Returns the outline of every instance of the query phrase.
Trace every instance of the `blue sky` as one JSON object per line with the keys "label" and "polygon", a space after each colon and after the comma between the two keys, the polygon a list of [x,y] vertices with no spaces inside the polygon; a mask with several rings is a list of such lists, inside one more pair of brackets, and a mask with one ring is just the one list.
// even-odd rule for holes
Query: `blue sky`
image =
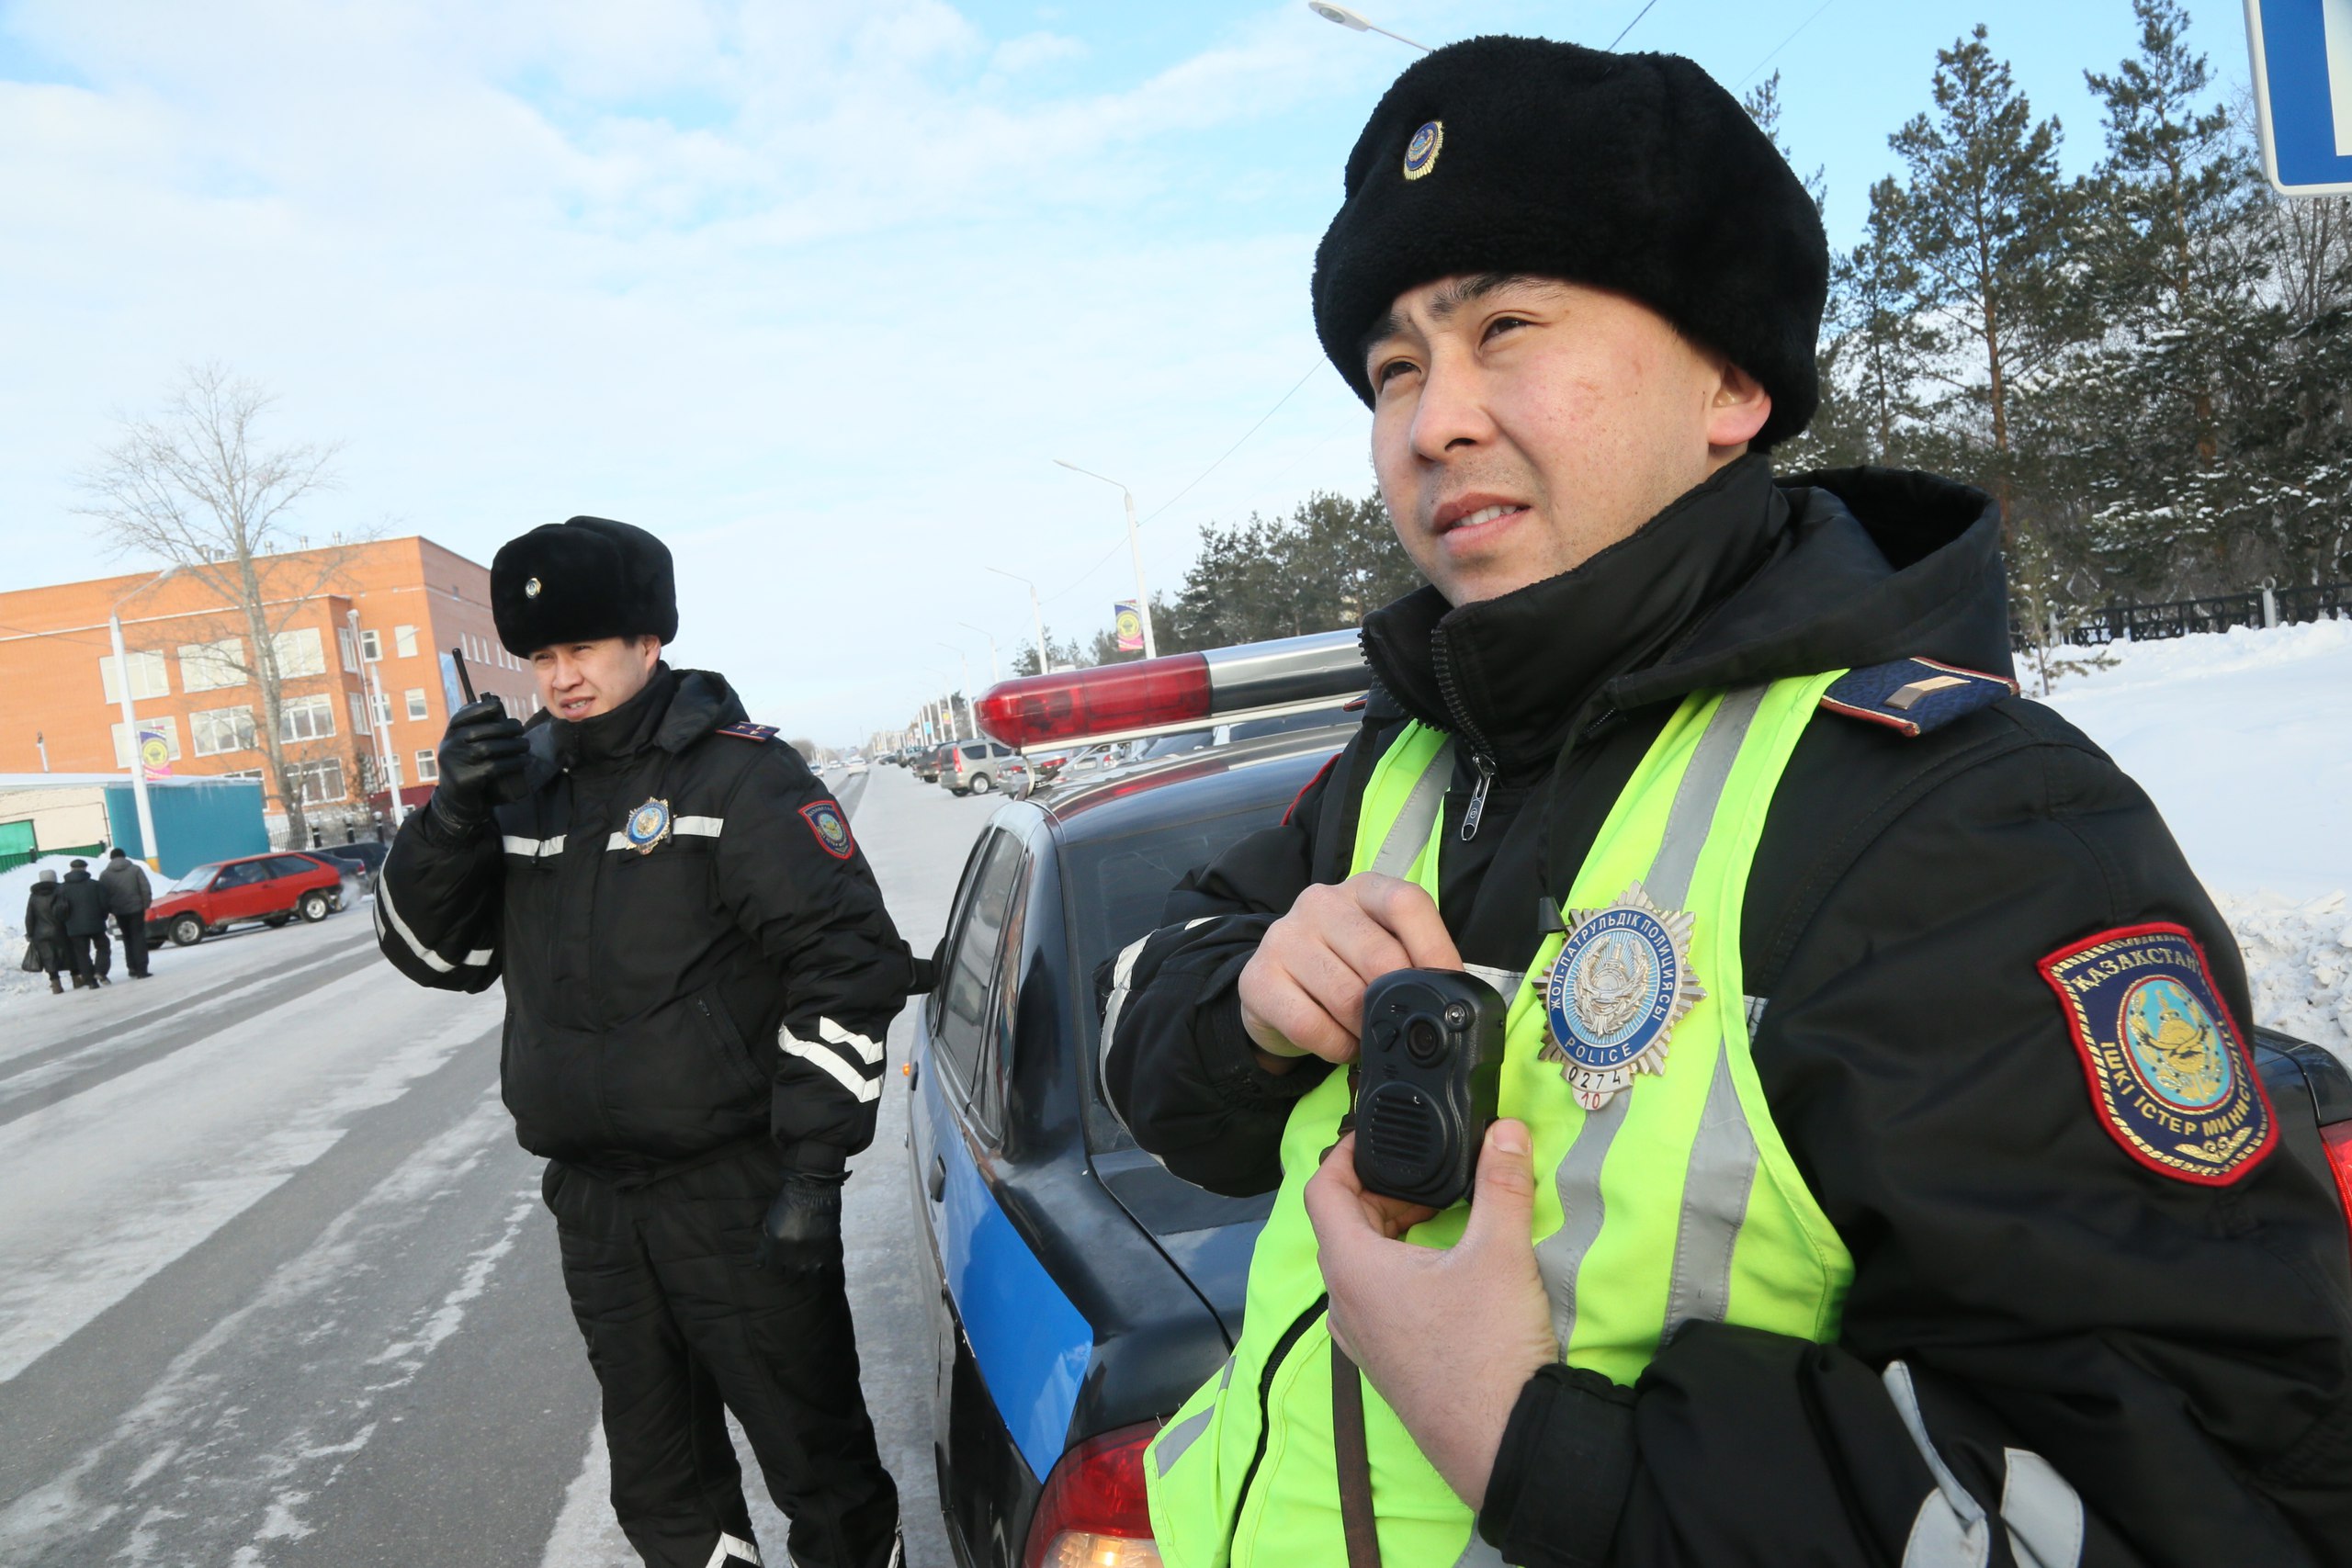
{"label": "blue sky", "polygon": [[[1174,589],[1204,524],[1285,510],[1313,489],[1368,490],[1364,412],[1318,357],[1305,308],[1307,269],[1361,120],[1410,51],[1317,20],[1300,3],[701,5],[684,0],[122,3],[0,3],[0,583],[17,587],[122,569],[71,514],[74,473],[107,437],[114,410],[151,407],[179,362],[216,356],[274,388],[284,438],[343,441],[342,488],[307,509],[301,526],[419,532],[481,559],[525,527],[585,511],[652,526],[678,553],[684,626],[675,657],[729,673],[761,720],[837,741],[901,719],[967,658],[984,684],[989,631],[1006,660],[1030,626],[1025,594],[989,566],[1036,580],[1056,628],[1089,636],[1130,587],[1116,494],[1050,465],[1060,456],[1134,486],[1152,585]],[[1787,136],[1802,167],[1826,166],[1833,242],[1850,242],[1868,183],[1894,166],[1885,135],[1925,104],[1934,51],[1982,19],[2041,111],[2063,118],[2075,167],[2095,157],[2099,127],[2081,72],[2111,69],[2134,36],[2128,0],[1657,2],[1623,45],[1688,52],[1728,85],[1780,69]],[[1428,44],[1492,30],[1609,43],[1643,4],[1421,1],[1357,8]],[[2231,85],[2247,69],[2240,9],[2200,0],[2193,36]],[[1221,467],[1184,490],[1294,386],[1297,389]]]}

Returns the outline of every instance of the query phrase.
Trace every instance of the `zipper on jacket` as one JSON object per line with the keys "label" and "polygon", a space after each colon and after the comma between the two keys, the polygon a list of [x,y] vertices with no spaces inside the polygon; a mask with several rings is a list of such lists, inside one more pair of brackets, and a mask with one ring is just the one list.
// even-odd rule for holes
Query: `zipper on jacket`
{"label": "zipper on jacket", "polygon": [[1458,835],[1464,842],[1476,837],[1497,771],[1490,744],[1468,714],[1453,675],[1448,643],[1440,636],[1432,636],[1431,644],[1434,671],[1456,736],[1469,744],[1470,760],[1479,777],[1464,813]]}
{"label": "zipper on jacket", "polygon": [[1258,1393],[1260,1428],[1253,1453],[1238,1490],[1234,1513],[1227,1529],[1227,1551],[1229,1556],[1249,1496],[1268,1446],[1271,1390],[1273,1380],[1296,1342],[1328,1307],[1328,1293],[1321,1295],[1283,1332],[1270,1352],[1261,1372]]}

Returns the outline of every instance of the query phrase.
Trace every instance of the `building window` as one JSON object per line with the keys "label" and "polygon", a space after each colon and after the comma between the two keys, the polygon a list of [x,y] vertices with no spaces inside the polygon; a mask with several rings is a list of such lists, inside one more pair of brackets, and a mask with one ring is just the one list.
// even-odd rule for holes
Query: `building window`
{"label": "building window", "polygon": [[384,765],[389,776],[390,787],[396,790],[403,786],[402,773],[401,761],[397,753],[386,753]]}
{"label": "building window", "polygon": [[414,657],[416,650],[416,628],[413,626],[404,625],[394,627],[394,637],[396,651],[400,658]]}
{"label": "building window", "polygon": [[356,672],[358,668],[356,645],[348,626],[340,626],[335,629],[342,660],[341,667],[345,672]]}
{"label": "building window", "polygon": [[372,706],[377,724],[380,728],[389,728],[392,721],[390,697],[379,690],[373,696]]}
{"label": "building window", "polygon": [[258,768],[232,771],[206,776],[224,780],[247,780],[259,781],[264,778],[264,771]]}
{"label": "building window", "polygon": [[437,782],[437,753],[431,749],[421,749],[414,753],[418,777],[421,783]]}
{"label": "building window", "polygon": [[280,706],[280,741],[290,742],[331,737],[335,733],[334,708],[331,696],[322,694],[284,700]]}
{"label": "building window", "polygon": [[[141,717],[136,722],[139,732],[160,734],[165,741],[168,761],[177,761],[182,755],[175,717],[169,716]],[[131,767],[134,751],[130,742],[130,731],[119,722],[110,726],[118,768],[127,771]]]}
{"label": "building window", "polygon": [[355,734],[364,735],[371,733],[366,699],[359,692],[354,691],[346,693]]}
{"label": "building window", "polygon": [[378,662],[382,657],[380,630],[364,629],[360,632],[361,651],[363,660],[368,662]]}
{"label": "building window", "polygon": [[202,757],[255,749],[256,730],[251,707],[242,706],[197,712],[190,715],[191,740],[195,755]]}
{"label": "building window", "polygon": [[[134,699],[157,698],[170,695],[166,660],[161,652],[131,651],[128,655],[131,674],[131,694]],[[111,654],[100,658],[102,683],[107,703],[119,705],[121,700],[121,685],[116,661]]]}
{"label": "building window", "polygon": [[233,637],[213,641],[180,645],[177,649],[184,690],[190,693],[242,686],[247,679],[243,639]]}
{"label": "building window", "polygon": [[317,627],[305,627],[276,634],[273,640],[279,674],[283,679],[324,674],[325,667],[322,641]]}
{"label": "building window", "polygon": [[411,688],[405,693],[406,713],[411,721],[423,721],[428,717],[427,694],[424,688]]}
{"label": "building window", "polygon": [[333,757],[295,764],[289,771],[291,784],[304,807],[340,801],[345,797],[345,781],[342,759]]}

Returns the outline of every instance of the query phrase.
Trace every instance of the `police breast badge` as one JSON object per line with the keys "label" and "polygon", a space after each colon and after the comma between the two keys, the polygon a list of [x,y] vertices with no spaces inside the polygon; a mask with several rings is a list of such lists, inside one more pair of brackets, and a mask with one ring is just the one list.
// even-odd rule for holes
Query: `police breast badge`
{"label": "police breast badge", "polygon": [[631,813],[623,829],[623,837],[628,845],[640,853],[649,853],[671,837],[673,826],[672,813],[668,802],[659,798],[650,798]]}
{"label": "police breast badge", "polygon": [[1689,952],[1695,919],[1690,912],[1661,910],[1638,881],[1606,908],[1568,911],[1568,933],[1547,976],[1544,993],[1551,1039],[1539,1052],[1540,1059],[1558,1063],[1580,1106],[1599,1111],[1639,1072],[1661,1073],[1673,1028],[1705,994],[1690,972]]}
{"label": "police breast badge", "polygon": [[2038,968],[2059,998],[2100,1122],[2129,1156],[2153,1171],[2200,1185],[2233,1183],[2266,1155],[2276,1141],[2275,1118],[2244,1042],[2219,997],[2202,950],[2188,929],[2166,922],[2107,931],[2042,959]]}
{"label": "police breast badge", "polygon": [[849,829],[837,803],[825,798],[800,808],[799,813],[808,823],[822,849],[836,859],[849,860],[856,848]]}

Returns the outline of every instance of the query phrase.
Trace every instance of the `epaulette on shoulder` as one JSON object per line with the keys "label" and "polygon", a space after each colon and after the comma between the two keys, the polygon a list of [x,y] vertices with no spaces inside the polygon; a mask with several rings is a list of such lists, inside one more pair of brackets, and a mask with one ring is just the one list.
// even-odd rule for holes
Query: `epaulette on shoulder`
{"label": "epaulette on shoulder", "polygon": [[1824,708],[1917,738],[2020,690],[2014,679],[1915,657],[1850,671],[1829,686],[1820,700]]}
{"label": "epaulette on shoulder", "polygon": [[777,728],[744,721],[720,728],[714,732],[719,735],[757,742],[764,742],[775,739],[779,733]]}

